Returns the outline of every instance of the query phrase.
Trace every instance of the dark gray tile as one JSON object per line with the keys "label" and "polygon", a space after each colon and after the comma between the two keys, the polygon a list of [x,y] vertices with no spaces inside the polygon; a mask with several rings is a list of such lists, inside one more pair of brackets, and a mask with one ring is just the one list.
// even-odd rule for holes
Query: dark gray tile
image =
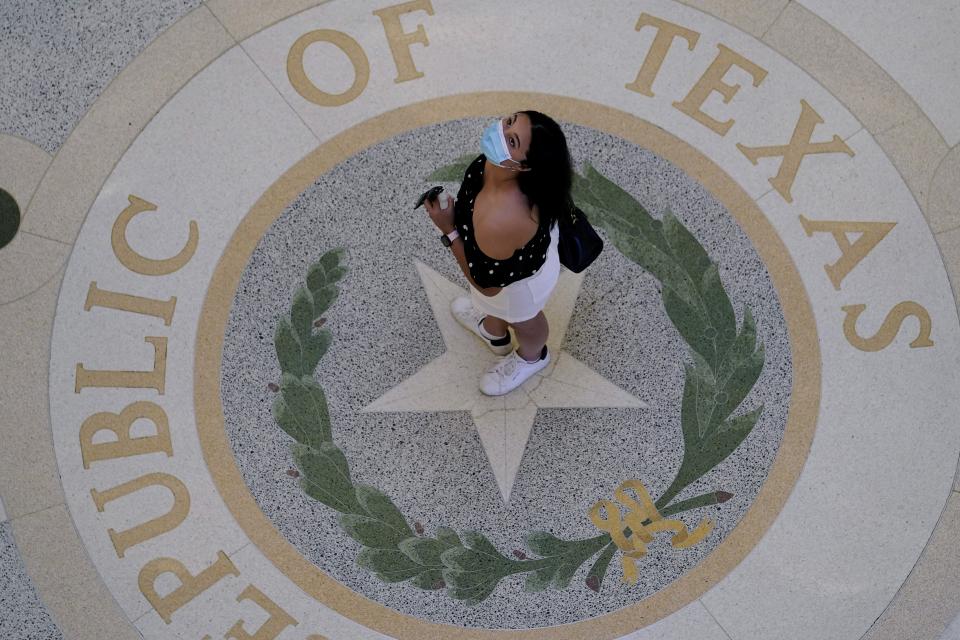
{"label": "dark gray tile", "polygon": [[42,602],[18,552],[12,533],[12,526],[10,522],[0,523],[0,638],[7,640],[62,640],[63,636]]}
{"label": "dark gray tile", "polygon": [[95,2],[39,2],[35,0],[4,0],[0,5],[0,132],[23,137],[51,153],[56,152],[82,117],[114,77],[142,51],[156,36],[189,11],[199,6],[203,0],[99,0]]}

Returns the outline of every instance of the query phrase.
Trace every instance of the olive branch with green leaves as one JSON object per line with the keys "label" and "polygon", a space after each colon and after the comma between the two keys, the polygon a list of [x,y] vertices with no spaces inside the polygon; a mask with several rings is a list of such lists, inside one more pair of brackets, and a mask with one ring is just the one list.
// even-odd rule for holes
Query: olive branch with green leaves
{"label": "olive branch with green leaves", "polygon": [[[341,529],[363,547],[356,562],[386,583],[408,582],[421,590],[446,589],[447,596],[474,605],[488,598],[502,579],[515,574],[527,574],[524,589],[529,592],[567,588],[580,567],[596,556],[585,578],[586,586],[598,593],[617,548],[609,532],[580,540],[565,540],[539,530],[525,535],[527,552],[518,549],[505,556],[480,532],[439,527],[431,537],[418,522],[412,527],[387,495],[375,487],[354,482],[345,454],[334,444],[326,395],[312,375],[333,340],[323,316],[340,293],[336,284],[345,274],[342,247],[326,252],[308,271],[306,281],[294,294],[290,314],[279,318],[274,341],[282,375],[272,410],[277,424],[297,442],[291,446],[302,489],[309,496],[338,512]],[[673,499],[729,456],[749,434],[761,415],[763,405],[733,416],[758,379],[764,364],[764,348],[757,343],[756,326],[749,308],[744,307],[742,324],[738,329],[733,307],[722,285],[716,266],[696,239],[670,212],[657,221],[631,196],[586,163],[584,175],[574,174],[573,198],[594,225],[602,227],[619,252],[661,281],[665,312],[689,348],[692,362],[685,365],[685,380],[680,411],[684,449],[683,460],[671,485],[654,503],[660,515],[666,516],[725,502],[732,494],[718,490],[673,503]],[[429,181],[458,181],[474,158],[467,155],[429,175]]]}

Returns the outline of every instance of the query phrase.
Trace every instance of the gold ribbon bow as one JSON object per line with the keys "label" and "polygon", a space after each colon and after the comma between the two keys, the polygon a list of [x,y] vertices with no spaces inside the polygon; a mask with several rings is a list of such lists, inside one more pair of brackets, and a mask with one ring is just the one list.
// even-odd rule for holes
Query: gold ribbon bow
{"label": "gold ribbon bow", "polygon": [[[653,534],[663,531],[672,532],[671,545],[676,548],[688,548],[702,541],[712,530],[714,523],[709,519],[702,520],[691,533],[681,521],[674,519],[664,519],[657,509],[644,485],[638,480],[627,480],[620,485],[615,493],[616,500],[626,508],[626,515],[621,515],[620,507],[614,502],[607,500],[600,500],[594,504],[589,513],[590,518],[596,527],[609,533],[613,541],[623,554],[622,561],[625,582],[636,584],[638,577],[636,560],[647,553],[646,544],[654,540]],[[632,489],[638,498],[639,502],[627,493],[627,489]],[[623,532],[628,526],[631,532],[629,536]],[[605,510],[606,518],[601,517],[601,509]]]}

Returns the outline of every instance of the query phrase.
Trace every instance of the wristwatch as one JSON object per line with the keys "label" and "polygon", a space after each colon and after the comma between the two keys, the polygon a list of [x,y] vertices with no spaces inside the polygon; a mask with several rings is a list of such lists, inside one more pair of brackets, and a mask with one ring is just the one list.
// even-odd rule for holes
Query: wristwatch
{"label": "wristwatch", "polygon": [[440,239],[442,243],[445,247],[450,247],[455,239],[459,237],[458,231],[455,227],[449,234],[441,235]]}

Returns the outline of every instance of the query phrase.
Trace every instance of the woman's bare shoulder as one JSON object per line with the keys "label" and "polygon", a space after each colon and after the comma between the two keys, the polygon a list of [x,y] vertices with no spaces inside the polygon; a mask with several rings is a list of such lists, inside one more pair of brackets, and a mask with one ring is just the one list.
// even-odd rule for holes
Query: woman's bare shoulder
{"label": "woman's bare shoulder", "polygon": [[507,198],[494,211],[476,222],[475,235],[478,246],[485,255],[495,259],[507,259],[524,246],[536,235],[538,225],[535,218],[536,208],[532,209],[527,206],[525,198],[521,199]]}

